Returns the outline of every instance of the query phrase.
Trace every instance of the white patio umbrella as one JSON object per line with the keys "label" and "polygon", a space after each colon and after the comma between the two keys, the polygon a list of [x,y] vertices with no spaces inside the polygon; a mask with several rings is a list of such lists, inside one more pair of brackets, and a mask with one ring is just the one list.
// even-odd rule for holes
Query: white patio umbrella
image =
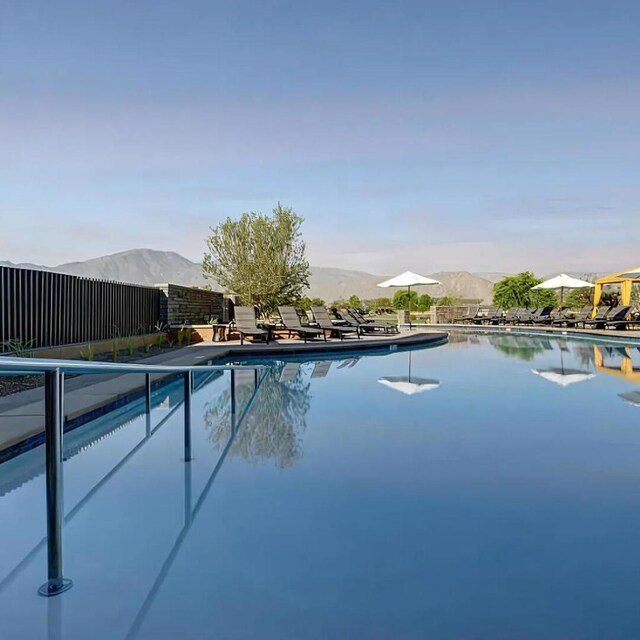
{"label": "white patio umbrella", "polygon": [[560,289],[560,309],[563,306],[564,290],[566,288],[572,289],[576,288],[595,287],[593,283],[568,276],[567,274],[562,273],[535,286],[531,289]]}
{"label": "white patio umbrella", "polygon": [[420,275],[410,271],[407,271],[395,277],[378,284],[377,286],[384,288],[395,287],[407,288],[409,295],[408,305],[409,309],[409,327],[411,330],[411,287],[423,285],[436,285],[441,284],[439,281]]}

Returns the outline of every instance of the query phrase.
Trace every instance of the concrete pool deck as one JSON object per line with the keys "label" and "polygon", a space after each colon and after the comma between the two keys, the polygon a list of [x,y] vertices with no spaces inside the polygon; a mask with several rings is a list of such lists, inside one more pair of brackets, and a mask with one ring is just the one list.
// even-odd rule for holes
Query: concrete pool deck
{"label": "concrete pool deck", "polygon": [[[394,346],[398,347],[438,345],[446,342],[449,333],[439,330],[423,328],[394,335],[377,335],[359,339],[321,341],[305,343],[301,340],[283,339],[268,344],[249,344],[240,345],[239,341],[215,343],[197,343],[171,352],[148,357],[137,362],[147,365],[176,366],[189,366],[218,361],[222,362],[231,357],[262,356],[289,356],[364,351]],[[64,410],[66,423],[73,427],[83,423],[82,418],[91,419],[109,410],[144,395],[144,376],[140,374],[87,374],[68,378],[65,384]],[[44,398],[43,387],[38,387],[0,398],[0,462],[42,443],[44,428]],[[172,376],[165,374],[154,374],[150,377],[155,384]]]}

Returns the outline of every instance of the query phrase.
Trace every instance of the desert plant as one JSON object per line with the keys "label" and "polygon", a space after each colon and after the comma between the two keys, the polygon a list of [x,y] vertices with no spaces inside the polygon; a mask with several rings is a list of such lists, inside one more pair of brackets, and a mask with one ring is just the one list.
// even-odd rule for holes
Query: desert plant
{"label": "desert plant", "polygon": [[134,341],[132,336],[128,336],[125,341],[125,346],[127,353],[129,357],[133,356],[135,350]]}
{"label": "desert plant", "polygon": [[145,337],[147,336],[143,336],[142,341],[142,347],[145,354],[148,354],[151,348],[151,342]]}
{"label": "desert plant", "polygon": [[154,325],[154,330],[156,334],[155,342],[157,347],[161,348],[164,341],[166,337],[165,330],[166,332],[166,327],[162,322],[157,322],[155,326]]}
{"label": "desert plant", "polygon": [[13,340],[9,340],[2,343],[2,351],[11,353],[13,356],[27,358],[32,356],[32,349],[35,343],[34,339],[26,342],[21,339],[15,339]]}
{"label": "desert plant", "polygon": [[113,363],[118,361],[119,349],[120,345],[119,340],[118,338],[114,338],[112,342],[112,359]]}
{"label": "desert plant", "polygon": [[88,343],[82,350],[81,348],[80,354],[81,358],[87,361],[93,361],[95,357],[95,353],[94,353],[92,343]]}

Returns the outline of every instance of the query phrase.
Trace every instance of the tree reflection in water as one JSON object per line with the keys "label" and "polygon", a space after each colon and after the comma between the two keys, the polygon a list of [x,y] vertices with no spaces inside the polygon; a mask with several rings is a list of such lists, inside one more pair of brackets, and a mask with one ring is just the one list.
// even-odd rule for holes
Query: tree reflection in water
{"label": "tree reflection in water", "polygon": [[[309,382],[304,380],[302,368],[298,367],[297,372],[285,382],[280,380],[285,362],[275,362],[260,386],[256,399],[248,412],[229,452],[233,456],[239,455],[248,462],[256,464],[272,459],[279,468],[290,467],[303,456],[302,435],[306,428],[306,415],[310,406]],[[230,439],[232,430],[230,389],[227,389],[215,399],[205,405],[204,420],[211,441],[218,450],[224,448]],[[238,371],[236,375],[236,417],[240,415],[254,391],[254,373]]]}
{"label": "tree reflection in water", "polygon": [[489,343],[496,349],[508,357],[515,357],[527,361],[533,361],[537,355],[543,353],[544,351],[552,348],[547,339],[524,336],[510,335],[497,335],[488,337]]}

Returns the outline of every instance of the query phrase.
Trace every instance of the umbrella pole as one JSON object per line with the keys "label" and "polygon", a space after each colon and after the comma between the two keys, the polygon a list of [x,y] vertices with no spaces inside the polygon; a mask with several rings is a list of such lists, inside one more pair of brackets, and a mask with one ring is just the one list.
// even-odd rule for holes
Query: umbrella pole
{"label": "umbrella pole", "polygon": [[411,287],[409,286],[407,287],[408,291],[408,300],[409,320],[409,328],[410,332],[412,328],[411,317],[411,294],[410,296],[411,291]]}

